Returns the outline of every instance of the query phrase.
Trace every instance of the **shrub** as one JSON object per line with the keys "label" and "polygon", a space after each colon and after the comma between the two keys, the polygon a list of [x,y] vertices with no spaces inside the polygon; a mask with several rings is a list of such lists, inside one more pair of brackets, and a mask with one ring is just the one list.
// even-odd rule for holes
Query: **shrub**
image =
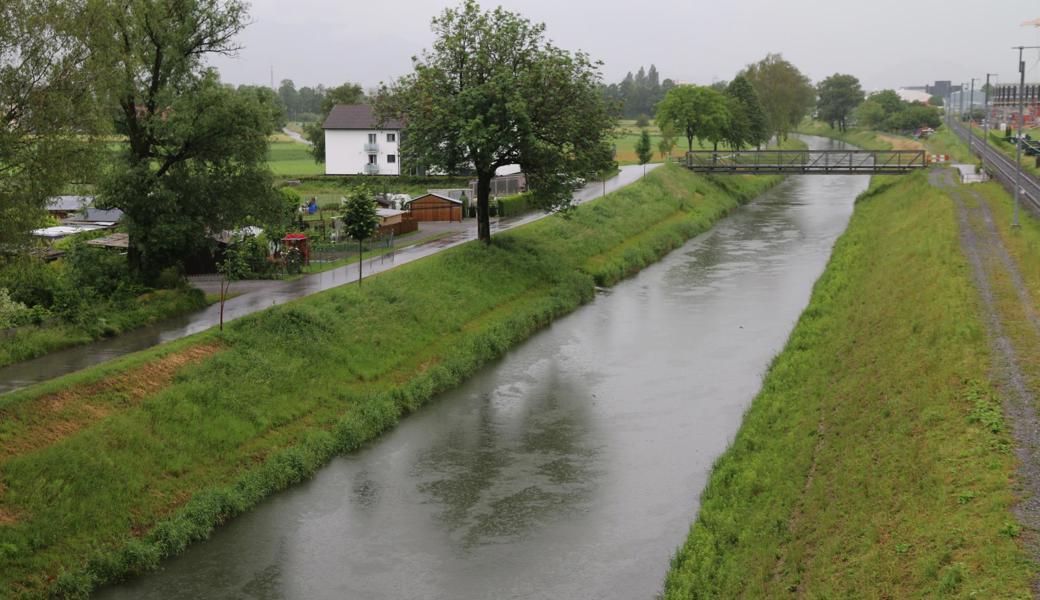
{"label": "shrub", "polygon": [[156,280],[156,287],[160,289],[178,289],[184,286],[186,282],[182,274],[177,267],[172,266],[162,270]]}
{"label": "shrub", "polygon": [[521,215],[530,212],[535,208],[531,202],[530,194],[526,192],[516,195],[497,198],[498,210],[499,215],[503,217],[508,217]]}
{"label": "shrub", "polygon": [[649,116],[645,114],[640,114],[637,118],[635,122],[636,126],[641,128],[648,127],[650,122]]}
{"label": "shrub", "polygon": [[6,329],[20,325],[29,318],[31,311],[23,303],[13,300],[6,288],[0,288],[0,329]]}

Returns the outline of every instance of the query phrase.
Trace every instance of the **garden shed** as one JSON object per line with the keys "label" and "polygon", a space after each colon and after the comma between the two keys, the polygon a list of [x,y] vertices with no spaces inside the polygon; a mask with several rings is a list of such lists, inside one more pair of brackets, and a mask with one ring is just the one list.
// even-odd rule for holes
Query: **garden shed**
{"label": "garden shed", "polygon": [[425,222],[434,221],[462,221],[462,201],[435,193],[429,192],[410,200],[407,204],[407,208],[415,221]]}

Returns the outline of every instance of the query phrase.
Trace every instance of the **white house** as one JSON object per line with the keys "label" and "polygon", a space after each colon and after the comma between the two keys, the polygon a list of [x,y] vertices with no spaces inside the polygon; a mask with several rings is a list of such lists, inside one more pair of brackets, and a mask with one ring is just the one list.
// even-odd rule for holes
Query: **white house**
{"label": "white house", "polygon": [[371,105],[335,105],[324,123],[326,161],[325,166],[327,175],[353,175],[357,174],[382,175],[400,175],[400,157],[399,150],[400,134],[403,124],[397,120],[388,120],[380,127]]}

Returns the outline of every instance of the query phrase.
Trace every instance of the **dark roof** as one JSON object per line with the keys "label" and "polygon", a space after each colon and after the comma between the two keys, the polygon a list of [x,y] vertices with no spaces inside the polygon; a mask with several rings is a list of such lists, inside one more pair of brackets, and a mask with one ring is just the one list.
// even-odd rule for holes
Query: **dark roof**
{"label": "dark roof", "polygon": [[429,192],[413,198],[404,204],[410,204],[418,200],[429,197],[433,197],[450,202],[450,203],[462,205],[463,204],[461,200],[456,199],[433,192]]}
{"label": "dark roof", "polygon": [[397,119],[388,119],[380,126],[372,107],[368,105],[344,105],[340,104],[333,107],[323,126],[324,129],[353,130],[398,130],[403,128],[403,122]]}
{"label": "dark roof", "polygon": [[93,200],[92,196],[63,195],[49,198],[46,207],[48,211],[69,212],[73,212],[81,210],[91,204]]}
{"label": "dark roof", "polygon": [[97,209],[92,207],[88,207],[83,210],[71,216],[64,221],[69,222],[93,223],[104,222],[117,222],[121,220],[123,216],[123,212],[118,209]]}

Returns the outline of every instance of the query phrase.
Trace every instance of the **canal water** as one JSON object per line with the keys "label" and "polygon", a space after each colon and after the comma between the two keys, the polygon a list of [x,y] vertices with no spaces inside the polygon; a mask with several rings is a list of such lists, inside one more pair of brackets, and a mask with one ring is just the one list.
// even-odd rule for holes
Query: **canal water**
{"label": "canal water", "polygon": [[[555,323],[356,453],[337,458],[310,480],[276,496],[219,529],[211,539],[164,563],[161,570],[97,593],[103,599],[182,598],[336,599],[653,598],[659,591],[672,554],[684,540],[713,462],[731,441],[772,357],[782,348],[851,213],[854,199],[869,183],[865,176],[794,176],[636,276],[598,294],[594,301]],[[828,148],[833,142],[810,137],[812,147]]]}

